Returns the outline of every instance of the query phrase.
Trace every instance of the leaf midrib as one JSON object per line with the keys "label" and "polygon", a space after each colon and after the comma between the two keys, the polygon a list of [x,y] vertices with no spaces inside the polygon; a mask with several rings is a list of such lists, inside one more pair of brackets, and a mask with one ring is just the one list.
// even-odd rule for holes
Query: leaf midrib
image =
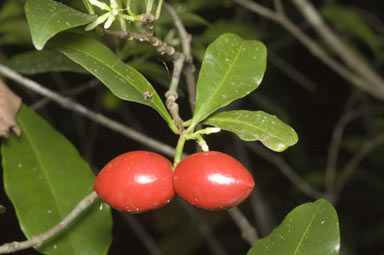
{"label": "leaf midrib", "polygon": [[[134,88],[134,89],[140,93],[144,93],[134,83],[128,80],[126,76],[122,73],[118,72],[115,68],[113,68],[109,65],[97,57],[97,55],[93,55],[87,52],[77,48],[64,45],[57,43],[52,43],[53,47],[55,45],[65,56],[66,54],[65,50],[69,51],[73,51],[79,54],[83,54],[87,56],[92,59],[96,60],[99,65],[103,66],[110,70],[114,73],[120,77],[122,77],[124,81]],[[144,104],[156,110],[166,121],[171,126],[173,122],[160,97],[155,89],[153,89],[154,95],[160,103],[158,104],[151,102],[153,101],[146,102],[148,101],[136,101],[129,97],[128,101],[132,101]],[[95,73],[94,75],[97,77],[109,88],[106,81],[102,77],[98,77]],[[118,65],[125,65],[119,58],[118,61]],[[80,64],[82,66],[87,70],[92,73],[92,70]],[[137,72],[137,75],[142,75],[139,73],[135,69],[131,67],[135,71]],[[119,96],[118,97],[124,100],[127,100]],[[127,64],[125,67],[130,68]],[[148,82],[145,79],[144,77],[144,82]],[[79,64],[76,60],[75,62]],[[146,87],[151,87],[150,85]]]}
{"label": "leaf midrib", "polygon": [[[65,46],[58,44],[54,43],[60,48],[62,48],[62,50],[66,50],[65,49],[80,53],[86,55],[91,58],[97,61],[101,66],[105,66],[106,67],[110,70],[116,74],[120,77],[121,77],[137,91],[140,93],[144,93],[138,88],[140,87],[135,86],[135,84],[128,80],[125,75],[113,68],[111,66],[104,62],[100,59],[96,57],[96,55],[89,54],[88,52],[80,50],[81,49]],[[150,103],[148,105],[156,109],[162,113],[163,113],[162,109],[157,106],[156,104]],[[93,73],[91,69],[88,69],[87,67],[83,67],[86,69],[92,73]],[[103,81],[105,81],[105,79],[103,79],[103,77],[98,78]],[[156,92],[155,96],[159,97],[158,96],[157,92],[155,91]],[[123,64],[124,63],[119,63],[119,65]],[[144,103],[140,101],[138,101],[141,103]],[[126,100],[123,98],[122,98],[122,99]]]}
{"label": "leaf midrib", "polygon": [[[33,135],[30,134],[27,127],[24,123],[22,119],[18,120],[20,126],[22,127],[23,133],[26,139],[29,143],[36,158],[38,162],[41,166],[41,171],[44,175],[50,190],[55,200],[57,209],[60,215],[61,219],[62,219],[66,216],[59,205],[58,200],[59,202],[58,196],[53,187],[46,169],[45,164],[43,164],[43,161],[41,156],[37,149],[36,145],[33,142],[33,138],[32,140]],[[70,241],[72,249],[75,246],[71,235],[68,235],[67,238]]]}
{"label": "leaf midrib", "polygon": [[[196,114],[196,116],[199,116],[200,114],[200,112],[204,112],[207,105],[209,105],[211,102],[216,96],[221,89],[228,77],[232,72],[242,49],[243,49],[243,45],[245,44],[245,41],[242,41],[239,48],[238,52],[236,53],[235,57],[230,66],[224,77],[220,82],[212,96],[204,103],[201,106]],[[197,120],[198,122],[205,118],[200,116]],[[206,114],[209,115],[210,113]]]}
{"label": "leaf midrib", "polygon": [[296,255],[299,249],[299,248],[303,242],[308,232],[310,227],[311,227],[312,223],[316,217],[317,216],[317,212],[318,212],[321,206],[321,204],[320,202],[316,209],[314,213],[312,215],[311,219],[306,228],[302,236],[297,245],[295,250],[292,255]]}

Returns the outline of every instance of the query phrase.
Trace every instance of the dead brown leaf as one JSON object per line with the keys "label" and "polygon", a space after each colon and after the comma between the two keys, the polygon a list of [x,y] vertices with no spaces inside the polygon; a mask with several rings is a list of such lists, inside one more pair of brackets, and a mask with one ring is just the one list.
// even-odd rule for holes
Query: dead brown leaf
{"label": "dead brown leaf", "polygon": [[0,136],[9,137],[10,133],[10,128],[18,136],[22,133],[16,121],[16,116],[19,109],[21,105],[21,99],[8,88],[3,81],[0,80]]}

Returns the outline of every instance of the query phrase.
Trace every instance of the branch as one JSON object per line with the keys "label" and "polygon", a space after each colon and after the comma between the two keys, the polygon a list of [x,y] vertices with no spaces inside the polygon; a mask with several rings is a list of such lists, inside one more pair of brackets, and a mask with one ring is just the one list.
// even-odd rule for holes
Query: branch
{"label": "branch", "polygon": [[383,132],[378,135],[372,139],[371,139],[363,144],[359,151],[349,160],[339,177],[336,187],[337,194],[339,193],[346,184],[347,182],[351,177],[353,173],[356,168],[360,163],[372,150],[381,145],[384,144],[384,132]]}
{"label": "branch", "polygon": [[151,255],[162,255],[163,253],[160,248],[156,243],[156,242],[139,221],[134,215],[128,213],[120,212],[120,214],[124,220],[128,223],[129,226],[136,235],[141,241]]}
{"label": "branch", "polygon": [[52,237],[61,231],[67,226],[79,215],[89,207],[95,200],[98,196],[94,191],[82,199],[72,211],[61,221],[56,225],[50,229],[43,233],[39,235],[31,237],[29,240],[21,242],[14,242],[3,244],[0,248],[0,254],[9,253],[33,247],[38,247],[42,245],[44,241],[45,241]]}
{"label": "branch", "polygon": [[247,218],[243,214],[238,207],[235,207],[228,210],[227,211],[240,230],[241,232],[242,238],[247,241],[250,246],[254,245],[258,240],[259,238],[256,230],[249,222]]}
{"label": "branch", "polygon": [[[94,79],[90,81],[80,85],[75,88],[63,90],[58,93],[62,94],[64,96],[73,96],[78,95],[86,91],[95,87],[100,81],[96,79]],[[44,106],[51,101],[49,98],[43,98],[35,102],[31,105],[30,106],[31,109],[36,110]]]}
{"label": "branch", "polygon": [[300,190],[305,194],[310,197],[317,199],[318,198],[324,197],[324,194],[318,191],[311,186],[306,182],[298,175],[295,172],[289,165],[282,157],[255,143],[249,143],[251,142],[245,144],[252,150],[277,167],[283,175],[284,175]]}
{"label": "branch", "polygon": [[340,146],[344,131],[344,129],[347,125],[349,123],[356,118],[362,113],[362,110],[350,110],[354,104],[355,100],[354,94],[349,99],[345,107],[342,115],[335,126],[333,131],[328,153],[325,174],[325,187],[326,193],[330,200],[333,201],[333,199],[335,188],[335,182],[334,184],[336,174],[337,162]]}
{"label": "branch", "polygon": [[[166,98],[166,105],[172,117],[175,124],[178,128],[180,134],[184,132],[183,121],[179,114],[179,107],[176,101],[178,97],[177,89],[179,83],[182,70],[185,59],[185,55],[176,51],[173,47],[168,45],[153,35],[154,23],[153,16],[149,15],[142,15],[142,21],[145,25],[145,31],[143,34],[139,34],[125,31],[112,31],[106,30],[106,33],[117,36],[123,39],[143,41],[149,42],[160,54],[166,54],[173,57],[174,61],[174,68],[172,76],[171,83],[169,89],[165,94]],[[176,25],[180,26],[180,22]]]}
{"label": "branch", "polygon": [[227,254],[227,253],[224,248],[214,234],[211,229],[210,225],[206,223],[202,217],[201,217],[199,213],[194,207],[187,203],[179,197],[176,197],[177,201],[181,204],[183,208],[187,213],[191,219],[194,225],[200,233],[205,240],[208,246],[213,254],[218,255]]}
{"label": "branch", "polygon": [[175,153],[175,149],[168,145],[160,142],[139,132],[120,123],[115,121],[108,118],[103,115],[93,111],[74,101],[44,87],[38,83],[23,76],[8,68],[1,64],[0,65],[0,74],[41,95],[50,99],[64,108],[68,109],[84,116],[89,119],[98,123],[127,137],[144,145],[161,152],[168,156],[173,157]]}
{"label": "branch", "polygon": [[315,30],[322,38],[326,42],[330,45],[344,62],[347,66],[363,77],[370,85],[374,90],[382,96],[384,96],[384,82],[382,78],[368,65],[349,48],[326,24],[322,18],[320,14],[310,2],[306,0],[291,0],[296,6],[296,7],[302,14],[305,18],[312,26]]}
{"label": "branch", "polygon": [[189,97],[189,101],[192,112],[195,108],[196,86],[195,72],[196,68],[194,64],[193,65],[193,60],[191,52],[191,45],[192,35],[188,34],[181,20],[172,6],[165,3],[163,5],[170,15],[174,22],[175,26],[177,29],[182,43],[183,53],[185,57],[186,66],[184,70],[184,74],[186,78],[187,85]]}
{"label": "branch", "polygon": [[147,29],[145,34],[141,34],[124,31],[119,31],[105,30],[106,33],[115,36],[119,37],[120,39],[135,40],[142,42],[149,42],[159,53],[163,55],[165,54],[171,56],[175,54],[176,50],[171,46],[167,45],[167,44],[151,34]]}
{"label": "branch", "polygon": [[[266,199],[263,195],[258,185],[256,185],[250,195],[250,203],[253,210],[253,214],[256,222],[257,228],[255,232],[262,236],[266,236],[268,234],[274,229],[276,225],[274,219],[272,211]],[[234,134],[231,135],[233,145],[232,149],[236,152],[236,156],[243,164],[247,169],[252,169],[251,165],[251,160],[248,153],[245,143],[241,140]],[[234,108],[237,108],[236,104],[231,106]],[[252,173],[253,175],[256,173]]]}
{"label": "branch", "polygon": [[268,61],[269,61],[284,73],[291,79],[303,87],[303,88],[309,92],[315,92],[318,86],[318,85],[307,76],[292,65],[276,54],[272,51],[271,50],[267,51],[269,52]]}
{"label": "branch", "polygon": [[175,124],[178,128],[179,132],[179,134],[182,134],[184,130],[183,121],[180,116],[179,113],[179,107],[177,103],[176,102],[178,95],[177,90],[185,58],[183,54],[176,54],[177,56],[174,60],[174,67],[172,75],[171,83],[169,89],[165,94],[166,98],[166,105],[172,117]]}
{"label": "branch", "polygon": [[301,31],[299,27],[295,25],[292,21],[285,16],[284,13],[279,13],[271,10],[261,5],[251,1],[247,0],[234,0],[235,2],[252,11],[269,19],[274,21],[279,24],[287,30],[298,40],[316,57],[320,59],[323,63],[327,65],[343,78],[362,90],[368,93],[372,96],[384,101],[384,92],[377,88],[372,86],[364,79],[354,73],[350,71],[331,57],[320,47],[318,43]]}

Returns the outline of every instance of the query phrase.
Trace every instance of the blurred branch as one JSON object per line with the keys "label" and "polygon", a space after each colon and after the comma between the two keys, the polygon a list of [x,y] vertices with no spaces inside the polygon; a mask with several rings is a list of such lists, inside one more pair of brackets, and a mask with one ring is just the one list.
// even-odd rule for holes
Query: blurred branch
{"label": "blurred branch", "polygon": [[286,176],[295,186],[305,194],[310,197],[316,199],[324,197],[324,194],[318,191],[311,186],[306,182],[298,175],[295,172],[283,158],[279,155],[270,151],[267,149],[253,142],[249,142],[245,144],[252,150],[278,168],[282,174]]}
{"label": "blurred branch", "polygon": [[133,215],[128,213],[120,212],[120,213],[123,218],[128,224],[135,234],[140,240],[146,248],[151,255],[159,255],[163,254],[163,253],[160,248],[156,243],[156,242],[152,237],[137,219]]}
{"label": "blurred branch", "polygon": [[[253,211],[254,217],[256,222],[257,228],[256,232],[258,232],[260,236],[265,236],[273,230],[276,225],[274,219],[273,214],[267,200],[263,195],[260,189],[259,185],[255,185],[255,186],[250,196],[250,201]],[[231,135],[232,141],[230,143],[232,147],[236,153],[236,157],[240,160],[247,169],[252,169],[252,166],[250,158],[248,154],[247,149],[244,142],[237,137],[235,134]],[[255,171],[251,171],[252,174],[255,175]],[[253,176],[256,178],[258,176]]]}
{"label": "blurred branch", "polygon": [[211,230],[210,226],[203,220],[196,209],[189,204],[188,204],[183,200],[181,198],[177,197],[177,201],[181,204],[193,222],[197,229],[205,240],[212,253],[216,255],[222,255],[227,254],[227,253],[224,248]]}
{"label": "blurred branch", "polygon": [[270,50],[269,51],[268,61],[269,61],[284,73],[291,79],[300,85],[306,90],[310,92],[315,92],[316,88],[317,90],[318,85],[303,73],[287,62],[279,56]]}
{"label": "blurred branch", "polygon": [[247,218],[243,214],[238,207],[234,207],[232,208],[227,210],[227,211],[240,230],[241,232],[242,238],[247,241],[250,246],[254,245],[258,240],[259,238],[256,230],[250,223]]}
{"label": "blurred branch", "polygon": [[331,30],[324,21],[320,14],[312,4],[312,3],[306,0],[290,0],[295,4],[297,9],[301,12],[304,17],[312,26],[325,42],[329,44],[335,51],[338,55],[351,70],[353,70],[366,80],[366,87],[370,86],[370,90],[379,94],[381,99],[384,100],[384,80],[364,61],[351,50],[350,47],[341,40],[338,35]]}
{"label": "blurred branch", "polygon": [[345,166],[340,175],[336,186],[336,194],[340,194],[339,193],[346,184],[351,177],[354,171],[363,159],[373,150],[384,143],[384,132],[381,133],[375,137],[365,142],[360,149],[348,162]]}
{"label": "blurred branch", "polygon": [[[327,52],[320,47],[319,44],[308,36],[296,25],[280,10],[274,11],[267,8],[257,3],[253,2],[249,0],[233,0],[237,3],[253,12],[263,16],[279,24],[287,30],[309,50],[312,54],[318,58],[346,80],[357,87],[375,97],[383,101],[384,101],[384,88],[378,87],[371,84],[371,79],[367,81],[364,75],[364,79],[360,76],[349,70],[339,63],[337,61],[327,54]],[[372,79],[376,81],[378,79]]]}
{"label": "blurred branch", "polygon": [[139,132],[120,123],[110,119],[100,114],[93,111],[74,101],[44,87],[38,83],[31,80],[0,64],[0,73],[6,77],[35,92],[50,99],[64,108],[68,109],[84,116],[91,120],[96,122],[125,136],[144,145],[161,152],[166,155],[173,157],[175,152],[174,148],[166,144],[160,142]]}
{"label": "blurred branch", "polygon": [[42,245],[44,241],[45,241],[52,237],[61,231],[67,226],[79,215],[87,209],[95,200],[99,196],[97,196],[96,192],[92,192],[81,200],[71,212],[61,221],[56,225],[50,229],[43,233],[39,235],[31,237],[29,240],[21,242],[13,242],[4,244],[0,246],[0,254],[9,253],[34,247],[38,247]]}
{"label": "blurred branch", "polygon": [[362,109],[352,110],[351,109],[356,100],[355,93],[349,99],[346,104],[343,111],[342,115],[336,124],[333,131],[331,141],[329,147],[325,172],[325,188],[327,196],[332,202],[333,200],[335,188],[335,179],[337,164],[338,155],[339,155],[340,146],[344,131],[345,127],[353,120],[357,118],[363,112]]}

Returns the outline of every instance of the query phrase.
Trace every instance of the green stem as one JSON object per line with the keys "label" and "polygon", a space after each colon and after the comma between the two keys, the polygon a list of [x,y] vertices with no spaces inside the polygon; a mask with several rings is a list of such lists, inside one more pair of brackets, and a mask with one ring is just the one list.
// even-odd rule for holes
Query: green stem
{"label": "green stem", "polygon": [[88,0],[83,0],[83,4],[84,4],[90,15],[91,14],[95,14],[95,12],[92,5],[90,4]]}
{"label": "green stem", "polygon": [[136,14],[132,12],[131,7],[131,0],[127,0],[126,3],[126,9],[129,15],[132,16],[136,16]]}
{"label": "green stem", "polygon": [[190,124],[191,122],[191,118],[190,120],[184,121],[183,124],[184,127],[188,127]]}
{"label": "green stem", "polygon": [[186,141],[184,136],[181,135],[179,138],[177,145],[175,154],[174,159],[173,170],[175,169],[178,164],[182,159],[182,155],[184,147],[185,141]]}
{"label": "green stem", "polygon": [[159,0],[158,3],[157,9],[156,12],[155,17],[157,20],[160,16],[163,2],[163,1],[164,0]]}
{"label": "green stem", "polygon": [[145,1],[146,5],[146,14],[150,14],[152,10],[154,0],[147,0]]}
{"label": "green stem", "polygon": [[206,142],[200,134],[195,133],[194,136],[198,141],[199,146],[201,147],[202,151],[205,151],[203,152],[209,151],[209,148]]}

